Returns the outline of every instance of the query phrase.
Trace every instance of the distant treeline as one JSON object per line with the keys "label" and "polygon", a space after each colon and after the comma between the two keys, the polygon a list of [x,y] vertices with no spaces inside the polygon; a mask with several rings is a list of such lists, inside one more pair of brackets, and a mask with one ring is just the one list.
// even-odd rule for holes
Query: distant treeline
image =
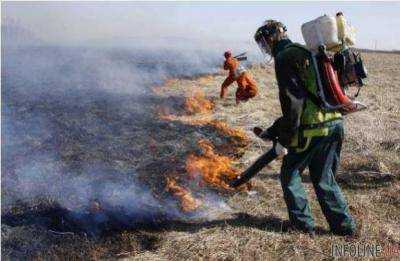
{"label": "distant treeline", "polygon": [[400,54],[400,50],[378,50],[366,49],[358,48],[356,49],[360,51],[360,52],[371,53],[387,53]]}

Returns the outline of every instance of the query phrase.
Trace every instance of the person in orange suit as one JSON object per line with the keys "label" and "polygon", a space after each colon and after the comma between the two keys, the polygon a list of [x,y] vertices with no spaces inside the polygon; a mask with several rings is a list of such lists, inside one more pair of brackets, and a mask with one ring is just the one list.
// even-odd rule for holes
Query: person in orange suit
{"label": "person in orange suit", "polygon": [[256,84],[255,80],[251,77],[250,73],[245,70],[240,64],[237,58],[232,57],[232,54],[229,50],[224,53],[225,59],[224,66],[224,70],[229,70],[229,75],[222,84],[221,88],[220,97],[222,99],[226,97],[228,87],[235,81],[237,82],[238,86],[236,93],[236,105],[243,101],[246,101],[256,96],[258,92],[257,84]]}

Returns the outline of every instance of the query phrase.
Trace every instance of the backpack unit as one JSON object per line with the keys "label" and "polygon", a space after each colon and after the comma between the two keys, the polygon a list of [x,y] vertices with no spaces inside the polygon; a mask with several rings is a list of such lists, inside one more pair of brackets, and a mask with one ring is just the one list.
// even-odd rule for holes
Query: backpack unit
{"label": "backpack unit", "polygon": [[[359,88],[355,97],[357,97],[363,83],[362,79],[366,78],[367,74],[360,53],[347,46],[354,44],[354,34],[350,36],[345,33],[351,31],[345,22],[344,18],[342,13],[338,13],[335,24],[335,18],[325,15],[307,23],[303,24],[302,29],[303,36],[308,47],[314,68],[316,73],[318,90],[316,98],[314,94],[309,93],[310,99],[324,110],[338,110],[343,113],[346,114],[365,109],[366,106],[348,97],[345,92],[348,87],[356,84]],[[328,52],[334,52],[334,55],[329,54]]]}

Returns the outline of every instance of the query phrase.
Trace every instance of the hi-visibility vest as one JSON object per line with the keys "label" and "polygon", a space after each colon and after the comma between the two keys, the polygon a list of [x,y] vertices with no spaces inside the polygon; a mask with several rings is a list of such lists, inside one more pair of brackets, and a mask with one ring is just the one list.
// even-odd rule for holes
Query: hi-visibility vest
{"label": "hi-visibility vest", "polygon": [[[318,136],[328,136],[328,128],[323,126],[324,123],[339,119],[343,116],[339,111],[325,111],[316,104],[309,98],[307,98],[304,105],[301,120],[299,131],[301,131],[300,135],[306,138],[310,138]],[[311,57],[308,57],[310,63],[307,67],[303,72],[304,74],[305,86],[309,92],[317,96],[317,86],[316,73],[311,62]],[[284,49],[294,48],[298,48],[304,50],[311,55],[310,51],[304,47],[298,44],[290,44]],[[298,138],[299,133],[297,133],[293,139],[291,145],[293,147],[298,147]],[[310,139],[306,140],[309,141]]]}

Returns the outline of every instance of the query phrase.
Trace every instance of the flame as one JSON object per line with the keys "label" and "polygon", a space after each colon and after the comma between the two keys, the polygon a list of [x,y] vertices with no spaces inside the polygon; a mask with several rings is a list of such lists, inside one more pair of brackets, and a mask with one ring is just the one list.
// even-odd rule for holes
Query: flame
{"label": "flame", "polygon": [[168,106],[161,105],[156,108],[156,113],[159,118],[164,120],[168,120],[172,121],[177,120],[187,123],[191,125],[201,125],[205,124],[210,121],[210,119],[204,120],[199,121],[201,122],[195,122],[199,119],[193,121],[189,116],[195,114],[209,114],[213,109],[215,105],[212,101],[206,98],[204,92],[200,90],[196,90],[193,94],[185,99],[184,106],[185,111],[187,115],[183,115],[179,116],[174,114]]}
{"label": "flame", "polygon": [[197,209],[197,208],[201,206],[202,202],[198,199],[194,198],[190,191],[178,185],[175,179],[167,176],[166,180],[167,184],[166,186],[166,190],[172,193],[175,197],[179,198],[181,207],[184,212],[191,212]]}
{"label": "flame", "polygon": [[185,103],[185,109],[189,114],[202,113],[210,113],[214,107],[214,103],[211,101],[205,98],[205,96],[204,92],[200,90],[195,90],[192,96],[186,98]]}
{"label": "flame", "polygon": [[186,170],[191,178],[195,178],[200,175],[205,182],[213,186],[226,189],[231,190],[228,184],[229,181],[234,179],[239,175],[238,170],[232,167],[233,160],[227,156],[219,155],[214,152],[214,148],[210,141],[204,139],[200,139],[198,145],[202,151],[202,155],[199,156],[194,154],[190,154],[187,158],[186,163]]}
{"label": "flame", "polygon": [[[157,114],[160,119],[171,121],[179,121],[185,124],[193,126],[199,126],[208,125],[214,127],[222,136],[231,138],[226,144],[217,148],[223,153],[225,151],[231,154],[239,147],[243,147],[247,145],[249,140],[246,134],[242,129],[232,128],[224,121],[213,119],[211,112],[214,108],[214,103],[210,100],[208,100],[202,90],[197,89],[190,96],[185,99],[184,106],[185,114],[175,114],[168,106],[159,106],[156,111]],[[239,171],[232,166],[234,162],[233,158],[216,153],[213,144],[208,140],[202,139],[197,142],[202,153],[189,153],[185,162],[185,167],[187,174],[186,178],[198,181],[198,185],[201,187],[205,185],[230,191],[234,190],[229,186],[229,182],[234,179],[239,175]],[[182,211],[186,212],[190,212],[194,211],[202,205],[202,201],[194,197],[190,189],[182,186],[177,183],[176,178],[183,175],[176,173],[170,173],[166,179],[166,190],[179,199]],[[248,182],[245,186],[241,186],[238,190],[248,190],[252,187]],[[201,80],[205,83],[211,81],[213,77],[205,77]],[[166,85],[171,86],[176,82],[169,80]],[[153,149],[151,143],[149,148]],[[197,114],[194,118],[193,114]]]}
{"label": "flame", "polygon": [[202,118],[198,118],[194,119],[190,117],[186,116],[177,116],[170,113],[168,107],[161,107],[157,110],[158,118],[169,121],[179,121],[186,124],[193,126],[211,125],[222,135],[231,137],[235,140],[242,142],[245,146],[249,141],[249,140],[246,134],[242,129],[230,127],[226,122],[220,120],[212,119],[206,116]]}
{"label": "flame", "polygon": [[206,85],[212,82],[214,78],[213,75],[205,75],[207,76],[203,76],[198,79],[198,82],[202,85]]}
{"label": "flame", "polygon": [[242,129],[236,128],[231,128],[226,122],[218,120],[213,120],[209,123],[213,126],[222,134],[228,136],[230,136],[234,138],[244,142],[248,142],[249,140],[246,134]]}
{"label": "flame", "polygon": [[169,87],[171,87],[179,82],[179,79],[171,78],[170,79],[166,79],[164,83],[164,86]]}

